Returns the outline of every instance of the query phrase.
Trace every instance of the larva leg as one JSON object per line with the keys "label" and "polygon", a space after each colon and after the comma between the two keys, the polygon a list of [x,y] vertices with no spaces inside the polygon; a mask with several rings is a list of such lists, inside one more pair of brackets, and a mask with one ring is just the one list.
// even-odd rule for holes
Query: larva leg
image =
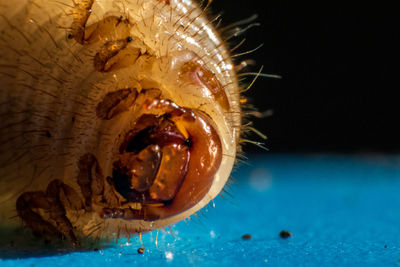
{"label": "larva leg", "polygon": [[122,112],[127,111],[130,109],[136,99],[138,94],[136,88],[128,88],[126,89],[122,89],[112,92],[108,93],[98,105],[97,104],[96,113],[97,117],[103,119],[108,120],[112,118]]}
{"label": "larva leg", "polygon": [[84,154],[80,159],[78,163],[79,173],[77,178],[77,182],[80,187],[83,196],[85,200],[85,210],[90,211],[94,209],[94,205],[107,206],[105,205],[116,206],[120,203],[117,197],[114,192],[110,189],[110,185],[106,183],[104,178],[103,173],[95,156],[91,154]]}
{"label": "larva leg", "polygon": [[[46,192],[41,191],[31,192],[27,192],[21,195],[17,200],[16,206],[18,214],[25,224],[30,227],[35,234],[39,236],[57,237],[68,237],[73,244],[77,244],[78,241],[73,231],[73,227],[66,215],[65,207],[61,200],[61,195],[64,195],[69,204],[70,208],[77,209],[81,209],[82,205],[77,197],[78,196],[72,188],[58,180],[53,180],[48,186]],[[49,218],[46,221],[39,213],[34,211],[34,209],[42,210],[47,213]]]}
{"label": "larva leg", "polygon": [[78,164],[79,172],[77,179],[77,182],[80,187],[83,197],[84,195],[86,209],[91,210],[92,202],[101,202],[102,194],[104,190],[104,178],[101,170],[99,166],[96,158],[91,154],[84,154],[80,159]]}
{"label": "larva leg", "polygon": [[61,234],[52,224],[48,222],[37,213],[32,210],[36,208],[47,210],[46,211],[50,209],[50,205],[44,192],[40,191],[34,192],[27,192],[21,195],[17,200],[16,206],[19,217],[22,219],[26,226],[30,227],[35,235],[42,236],[51,236],[53,237]]}
{"label": "larva leg", "polygon": [[95,0],[85,0],[81,1],[78,1],[75,5],[74,3],[73,16],[73,22],[71,26],[71,32],[69,36],[69,38],[74,38],[78,43],[83,44],[85,40],[85,32],[86,24],[88,20],[91,13],[91,9]]}

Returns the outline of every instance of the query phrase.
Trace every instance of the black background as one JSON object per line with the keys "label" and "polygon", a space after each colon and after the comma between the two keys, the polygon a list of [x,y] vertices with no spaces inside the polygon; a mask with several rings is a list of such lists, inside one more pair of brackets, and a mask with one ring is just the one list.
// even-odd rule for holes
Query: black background
{"label": "black background", "polygon": [[[399,36],[396,15],[396,9],[383,1],[372,3],[348,4],[335,1],[320,1],[316,3],[297,1],[215,0],[212,4],[212,14],[222,13],[222,25],[225,26],[255,14],[259,15],[257,20],[261,26],[250,29],[246,34],[230,42],[231,47],[246,37],[246,43],[235,52],[243,52],[254,48],[263,43],[263,47],[255,52],[240,59],[255,59],[258,63],[251,71],[258,71],[259,66],[264,65],[264,73],[280,74],[283,78],[279,80],[259,78],[247,95],[252,103],[261,111],[271,109],[275,112],[272,117],[254,120],[255,126],[269,137],[265,144],[271,152],[400,152],[398,118],[400,114],[399,99],[396,94],[400,87],[397,80],[399,74],[398,61],[395,55],[400,47],[394,42]],[[261,151],[258,147],[246,146],[247,151]]]}

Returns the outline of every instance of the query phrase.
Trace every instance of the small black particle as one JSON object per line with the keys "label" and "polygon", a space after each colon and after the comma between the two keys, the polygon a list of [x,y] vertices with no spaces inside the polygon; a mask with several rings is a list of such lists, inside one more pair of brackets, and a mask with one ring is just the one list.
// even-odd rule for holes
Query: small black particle
{"label": "small black particle", "polygon": [[133,40],[131,36],[130,36],[126,38],[126,40],[128,43],[132,41]]}
{"label": "small black particle", "polygon": [[242,234],[242,239],[245,240],[249,240],[253,237],[249,234],[244,234],[243,236]]}
{"label": "small black particle", "polygon": [[75,116],[72,117],[72,122],[75,122]]}
{"label": "small black particle", "polygon": [[137,252],[140,254],[144,254],[145,250],[145,248],[138,248]]}
{"label": "small black particle", "polygon": [[51,137],[51,133],[48,131],[45,132],[46,137],[50,138]]}
{"label": "small black particle", "polygon": [[279,235],[280,235],[281,238],[285,238],[292,237],[292,235],[289,231],[285,230],[282,230]]}
{"label": "small black particle", "polygon": [[384,244],[384,248],[387,248],[389,246],[385,245]]}
{"label": "small black particle", "polygon": [[70,33],[68,33],[67,37],[68,39],[72,39],[74,36]]}
{"label": "small black particle", "polygon": [[193,143],[192,144],[192,140],[190,137],[188,138],[184,141],[184,143],[187,147],[191,147]]}
{"label": "small black particle", "polygon": [[173,203],[173,199],[169,200],[163,201],[163,203],[165,207],[171,205]]}
{"label": "small black particle", "polygon": [[97,248],[92,249],[95,251],[99,251],[99,249]]}

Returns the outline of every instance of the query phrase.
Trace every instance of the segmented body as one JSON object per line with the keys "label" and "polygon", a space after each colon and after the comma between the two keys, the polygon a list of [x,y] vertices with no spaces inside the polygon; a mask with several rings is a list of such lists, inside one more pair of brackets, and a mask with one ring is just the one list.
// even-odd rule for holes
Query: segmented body
{"label": "segmented body", "polygon": [[[239,90],[232,63],[225,45],[198,4],[189,0],[113,0],[48,1],[40,0],[22,0],[17,4],[1,0],[0,5],[0,152],[0,224],[4,226],[27,226],[40,235],[58,235],[77,243],[80,237],[125,236],[164,227],[189,216],[204,206],[220,192],[228,178],[235,160],[240,124]],[[161,181],[159,166],[174,166],[174,182]],[[190,170],[207,181],[189,183]],[[174,162],[162,165],[166,158],[177,154],[184,163]],[[135,180],[125,170],[135,172],[144,169],[143,179]],[[154,162],[145,168],[136,164],[144,159]],[[149,116],[154,124],[145,128],[141,127]],[[129,191],[121,187],[129,175]],[[194,144],[198,135],[208,140]],[[155,183],[170,190],[155,189]],[[131,150],[124,143],[135,142]],[[139,129],[147,138],[138,138]],[[178,199],[186,204],[176,204]],[[144,142],[146,146],[135,145]],[[203,189],[196,189],[202,183]]]}

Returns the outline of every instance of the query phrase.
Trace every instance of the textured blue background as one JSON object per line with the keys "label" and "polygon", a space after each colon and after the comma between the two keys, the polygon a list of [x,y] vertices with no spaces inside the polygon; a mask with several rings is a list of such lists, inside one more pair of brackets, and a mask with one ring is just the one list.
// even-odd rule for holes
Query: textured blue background
{"label": "textured blue background", "polygon": [[[215,209],[212,203],[197,218],[193,217],[189,222],[181,222],[171,228],[172,234],[161,232],[158,241],[158,247],[155,246],[155,232],[142,236],[146,252],[140,256],[136,250],[141,246],[138,238],[133,238],[128,244],[126,240],[109,248],[86,252],[40,249],[42,257],[31,257],[29,253],[23,252],[11,253],[0,252],[0,266],[38,265],[63,266],[92,266],[113,265],[164,266],[190,265],[199,266],[338,266],[400,266],[400,157],[378,155],[370,156],[301,155],[295,156],[285,155],[253,156],[249,161],[249,165],[243,165],[233,175],[237,181],[227,188],[232,197],[225,193],[224,198],[218,197],[215,201]],[[279,232],[284,229],[288,230],[294,235],[287,239],[280,239]],[[242,240],[242,234],[251,234],[252,240]]]}

